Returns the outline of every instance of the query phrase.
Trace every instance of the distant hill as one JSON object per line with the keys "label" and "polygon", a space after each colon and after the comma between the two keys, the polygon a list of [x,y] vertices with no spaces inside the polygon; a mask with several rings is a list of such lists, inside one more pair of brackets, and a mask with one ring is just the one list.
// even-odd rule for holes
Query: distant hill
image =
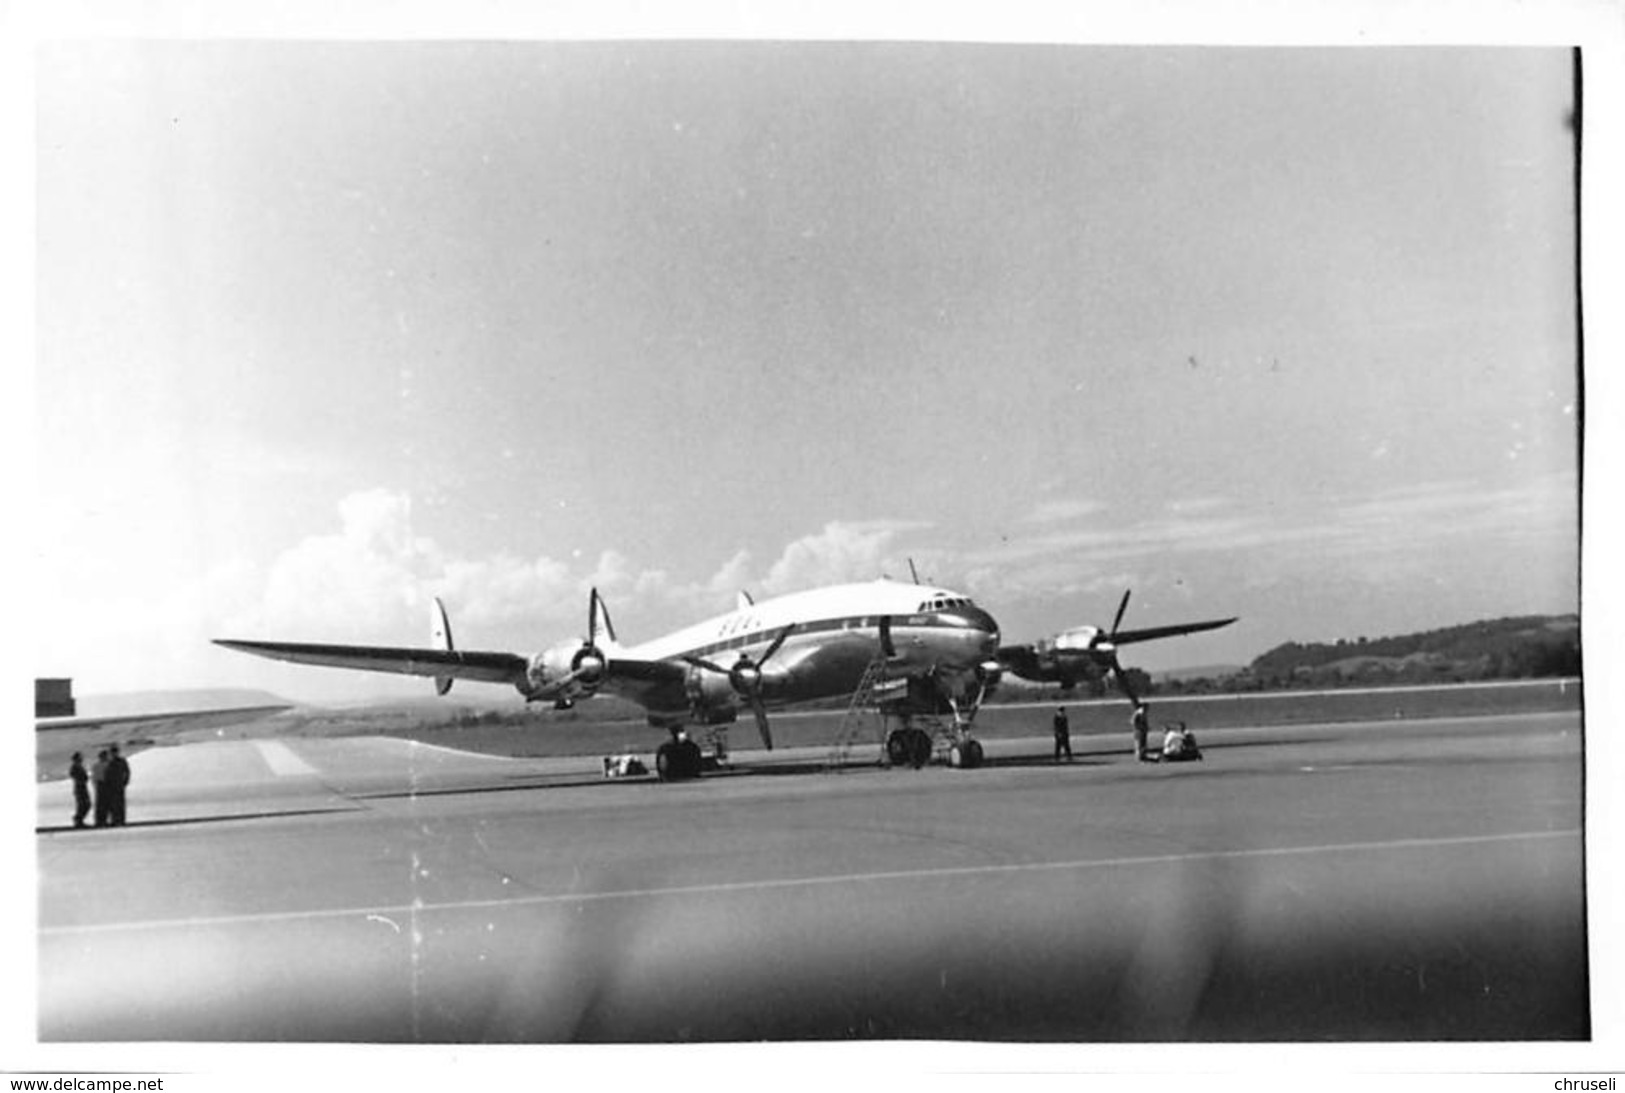
{"label": "distant hill", "polygon": [[1203,678],[1217,678],[1234,674],[1244,670],[1242,665],[1209,665],[1177,668],[1152,673],[1153,680],[1158,683],[1163,683]]}
{"label": "distant hill", "polygon": [[268,691],[237,688],[199,688],[191,689],[161,690],[76,696],[77,713],[82,716],[111,716],[121,714],[148,714],[166,712],[181,712],[272,705],[292,705],[288,700]]}
{"label": "distant hill", "polygon": [[1510,617],[1391,637],[1344,639],[1331,643],[1284,643],[1256,658],[1245,672],[1266,688],[1304,684],[1333,685],[1349,682],[1416,682],[1529,678],[1580,674],[1581,663],[1578,615]]}

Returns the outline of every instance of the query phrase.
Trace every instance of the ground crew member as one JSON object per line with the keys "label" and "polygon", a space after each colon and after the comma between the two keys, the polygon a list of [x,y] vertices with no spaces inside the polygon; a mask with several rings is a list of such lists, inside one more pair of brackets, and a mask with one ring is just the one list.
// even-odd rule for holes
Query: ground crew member
{"label": "ground crew member", "polygon": [[1136,700],[1132,717],[1132,724],[1134,737],[1136,758],[1142,761],[1147,761],[1147,742],[1149,726],[1148,706],[1143,702]]}
{"label": "ground crew member", "polygon": [[1054,750],[1054,761],[1058,763],[1064,750],[1067,762],[1072,762],[1073,757],[1070,745],[1070,734],[1068,717],[1064,706],[1058,706],[1053,718]]}
{"label": "ground crew member", "polygon": [[125,822],[125,791],[130,778],[129,763],[120,755],[118,745],[111,745],[109,749],[110,755],[108,766],[109,814],[109,823],[113,826],[123,826]]}
{"label": "ground crew member", "polygon": [[91,774],[92,787],[94,794],[94,826],[98,827],[107,826],[109,813],[110,793],[108,784],[109,756],[107,749],[99,751],[97,761],[92,765]]}
{"label": "ground crew member", "polygon": [[1202,758],[1193,733],[1186,728],[1183,722],[1178,722],[1169,725],[1164,741],[1162,759],[1166,761],[1183,761],[1198,760]]}
{"label": "ground crew member", "polygon": [[92,801],[88,786],[89,776],[83,763],[82,754],[76,751],[72,755],[69,772],[73,785],[75,808],[73,823],[74,828],[86,827],[85,818],[92,808]]}
{"label": "ground crew member", "polygon": [[1163,757],[1176,762],[1184,757],[1185,739],[1179,728],[1174,725],[1168,725],[1163,744]]}

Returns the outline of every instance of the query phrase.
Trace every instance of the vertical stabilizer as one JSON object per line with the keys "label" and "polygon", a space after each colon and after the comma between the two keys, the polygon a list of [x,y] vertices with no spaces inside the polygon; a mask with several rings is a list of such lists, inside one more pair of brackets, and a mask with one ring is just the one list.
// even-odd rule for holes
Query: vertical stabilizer
{"label": "vertical stabilizer", "polygon": [[[438,597],[433,597],[431,611],[432,643],[435,648],[450,651],[454,649],[454,643],[449,621],[443,603]],[[449,692],[454,681],[453,677],[435,677],[434,682],[437,694],[443,696]]]}

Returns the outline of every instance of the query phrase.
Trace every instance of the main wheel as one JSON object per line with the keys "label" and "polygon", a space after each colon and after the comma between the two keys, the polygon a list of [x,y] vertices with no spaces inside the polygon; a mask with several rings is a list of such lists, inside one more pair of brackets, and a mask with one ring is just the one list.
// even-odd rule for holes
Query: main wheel
{"label": "main wheel", "polygon": [[886,752],[889,763],[894,766],[901,766],[910,761],[910,749],[907,737],[907,730],[894,730],[888,736],[886,742]]}
{"label": "main wheel", "polygon": [[983,748],[979,741],[972,739],[966,743],[966,766],[970,768],[978,768],[983,764],[984,758]]}
{"label": "main wheel", "polygon": [[677,757],[675,744],[671,741],[658,746],[655,757],[655,762],[657,777],[662,781],[671,781],[681,777],[675,768],[681,763]]}
{"label": "main wheel", "polygon": [[909,764],[918,769],[929,763],[932,755],[932,739],[925,731],[918,729],[910,729],[909,734]]}
{"label": "main wheel", "polygon": [[676,748],[681,758],[681,762],[684,772],[683,777],[690,778],[700,778],[703,768],[703,759],[702,752],[698,744],[692,740],[684,740],[676,744]]}

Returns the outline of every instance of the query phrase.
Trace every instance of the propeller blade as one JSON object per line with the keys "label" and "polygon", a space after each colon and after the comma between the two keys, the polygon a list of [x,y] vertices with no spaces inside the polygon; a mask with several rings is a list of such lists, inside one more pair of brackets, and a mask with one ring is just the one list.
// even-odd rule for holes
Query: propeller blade
{"label": "propeller blade", "polygon": [[1115,637],[1126,610],[1129,601],[1131,590],[1126,589],[1119,606],[1109,634]]}
{"label": "propeller blade", "polygon": [[754,714],[759,733],[766,750],[773,750],[773,742],[766,710],[759,693],[754,693],[750,696],[752,710]]}
{"label": "propeller blade", "polygon": [[697,667],[717,673],[725,676],[730,674],[729,670],[709,660],[692,655],[681,658],[686,662]]}
{"label": "propeller blade", "polygon": [[881,615],[879,622],[879,640],[882,653],[888,659],[896,655],[891,633],[891,615]]}
{"label": "propeller blade", "polygon": [[590,590],[589,602],[588,635],[587,641],[589,646],[596,646],[596,631],[598,615],[598,593],[595,586]]}
{"label": "propeller blade", "polygon": [[759,659],[755,661],[757,666],[763,665],[776,653],[793,631],[794,627],[791,625],[784,628],[765,651]]}
{"label": "propeller blade", "polygon": [[1114,654],[1110,667],[1118,683],[1120,689],[1132,703],[1138,704],[1139,698],[1132,688],[1125,673]]}

